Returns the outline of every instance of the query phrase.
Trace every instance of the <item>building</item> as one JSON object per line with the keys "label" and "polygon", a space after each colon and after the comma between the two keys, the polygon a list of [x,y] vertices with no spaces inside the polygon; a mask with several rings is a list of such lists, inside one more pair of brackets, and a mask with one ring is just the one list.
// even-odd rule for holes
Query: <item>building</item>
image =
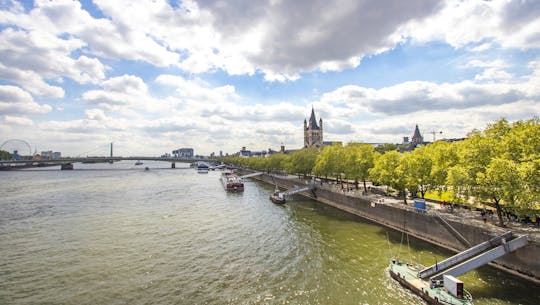
{"label": "building", "polygon": [[423,138],[420,133],[418,125],[416,125],[413,136],[412,135],[411,141],[411,145],[415,147],[420,144],[423,144],[424,142]]}
{"label": "building", "polygon": [[314,147],[321,148],[323,145],[323,122],[321,117],[318,125],[316,119],[313,107],[309,121],[304,120],[304,148],[310,147]]}
{"label": "building", "polygon": [[415,149],[417,147],[424,145],[429,144],[429,142],[424,142],[423,136],[421,134],[418,125],[416,125],[412,136],[409,140],[409,137],[403,137],[403,142],[399,147],[399,151],[402,152],[411,151]]}
{"label": "building", "polygon": [[174,150],[172,151],[172,155],[177,158],[193,158],[194,156],[194,152],[193,148],[179,148],[181,149]]}
{"label": "building", "polygon": [[46,151],[42,151],[41,154],[41,158],[45,160],[56,159],[60,159],[61,157],[61,152]]}

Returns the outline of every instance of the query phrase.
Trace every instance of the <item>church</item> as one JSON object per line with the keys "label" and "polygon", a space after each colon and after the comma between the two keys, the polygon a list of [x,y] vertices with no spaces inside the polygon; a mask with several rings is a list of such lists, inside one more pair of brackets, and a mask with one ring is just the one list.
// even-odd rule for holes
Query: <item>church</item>
{"label": "church", "polygon": [[313,147],[321,148],[323,145],[323,122],[321,117],[320,119],[318,125],[316,119],[313,107],[309,121],[304,120],[304,148]]}

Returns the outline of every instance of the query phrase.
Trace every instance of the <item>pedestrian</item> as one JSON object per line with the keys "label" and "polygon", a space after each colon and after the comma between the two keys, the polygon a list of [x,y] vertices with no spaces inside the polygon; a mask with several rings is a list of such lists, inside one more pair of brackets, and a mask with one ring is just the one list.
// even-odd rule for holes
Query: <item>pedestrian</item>
{"label": "pedestrian", "polygon": [[485,208],[481,210],[481,216],[484,223],[486,223],[487,220],[486,216],[486,212]]}

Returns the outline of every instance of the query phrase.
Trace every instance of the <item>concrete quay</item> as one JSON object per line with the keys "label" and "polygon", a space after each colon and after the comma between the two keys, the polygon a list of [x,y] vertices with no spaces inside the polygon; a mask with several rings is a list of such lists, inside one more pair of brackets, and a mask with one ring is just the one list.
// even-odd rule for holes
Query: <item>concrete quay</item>
{"label": "concrete quay", "polygon": [[[528,236],[529,243],[524,247],[517,250],[489,264],[501,270],[521,277],[540,285],[540,230],[512,224],[507,228],[501,228],[492,224],[483,222],[480,216],[469,210],[455,210],[451,213],[443,206],[436,204],[429,204],[426,212],[420,212],[411,207],[403,204],[403,200],[376,194],[363,194],[359,185],[359,190],[342,190],[340,186],[333,184],[317,182],[316,197],[310,192],[299,193],[302,195],[398,231],[403,232],[432,244],[455,252],[459,252],[489,239],[495,235],[503,233],[510,230],[516,234]],[[307,181],[291,175],[285,176],[265,174],[251,178],[287,189],[297,186],[305,185]],[[251,170],[242,170],[241,174],[251,173]]]}

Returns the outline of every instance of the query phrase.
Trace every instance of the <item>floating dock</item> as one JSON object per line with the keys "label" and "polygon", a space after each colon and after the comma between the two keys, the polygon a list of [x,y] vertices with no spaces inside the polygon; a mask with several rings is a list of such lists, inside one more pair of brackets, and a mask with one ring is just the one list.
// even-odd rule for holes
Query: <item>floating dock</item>
{"label": "floating dock", "polygon": [[393,259],[390,264],[389,269],[390,275],[401,284],[414,292],[425,300],[430,304],[454,304],[458,305],[472,304],[472,297],[463,287],[463,283],[455,278],[488,263],[522,247],[527,244],[527,236],[514,236],[511,231],[506,233],[496,236],[487,241],[459,253],[447,259],[428,267],[406,263]]}

